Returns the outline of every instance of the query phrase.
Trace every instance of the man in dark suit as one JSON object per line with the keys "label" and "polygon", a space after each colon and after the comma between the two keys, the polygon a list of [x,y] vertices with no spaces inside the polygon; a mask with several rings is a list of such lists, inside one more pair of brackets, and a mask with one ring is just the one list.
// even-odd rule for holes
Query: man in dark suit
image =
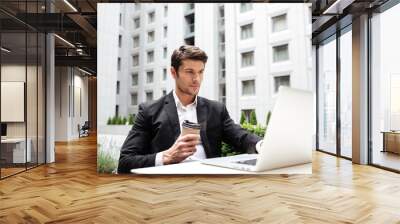
{"label": "man in dark suit", "polygon": [[[231,145],[237,150],[243,153],[254,153],[256,144],[260,142],[261,138],[244,130],[231,119],[224,104],[197,96],[199,91],[207,58],[207,54],[198,47],[185,45],[174,51],[171,57],[171,73],[175,81],[175,90],[153,102],[140,104],[135,123],[128,135],[121,149],[118,169],[118,173],[129,173],[131,169],[164,165],[178,163],[186,161],[217,157],[221,157],[221,142],[223,141]],[[201,125],[200,135],[194,134],[180,135],[182,129],[181,125],[184,119]]]}

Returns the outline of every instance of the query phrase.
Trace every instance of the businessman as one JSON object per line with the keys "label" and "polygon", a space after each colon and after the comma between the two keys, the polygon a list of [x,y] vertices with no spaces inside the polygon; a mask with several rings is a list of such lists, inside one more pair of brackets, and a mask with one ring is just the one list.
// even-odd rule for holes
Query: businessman
{"label": "businessman", "polygon": [[[244,130],[231,119],[224,104],[198,96],[199,91],[203,78],[205,66],[208,57],[204,51],[197,47],[185,45],[174,51],[171,57],[171,73],[175,81],[175,89],[168,94],[153,102],[140,104],[136,120],[121,149],[118,169],[118,173],[129,173],[131,169],[136,168],[159,166],[193,160],[217,157],[221,157],[221,141],[226,142],[242,153],[254,153],[256,146],[261,140],[261,138]],[[200,135],[193,134],[181,135],[182,123],[184,119],[201,125]]]}

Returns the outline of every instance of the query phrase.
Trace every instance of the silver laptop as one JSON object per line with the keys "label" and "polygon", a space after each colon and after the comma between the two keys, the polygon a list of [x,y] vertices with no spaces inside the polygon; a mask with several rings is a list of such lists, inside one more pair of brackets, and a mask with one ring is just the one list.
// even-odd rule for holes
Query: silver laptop
{"label": "silver laptop", "polygon": [[299,90],[281,86],[277,98],[264,138],[263,143],[258,150],[258,154],[243,154],[235,156],[216,158],[201,161],[204,164],[212,165],[248,171],[264,171],[308,163],[312,161],[313,127],[315,123],[313,118],[314,116],[313,93],[309,91]]}

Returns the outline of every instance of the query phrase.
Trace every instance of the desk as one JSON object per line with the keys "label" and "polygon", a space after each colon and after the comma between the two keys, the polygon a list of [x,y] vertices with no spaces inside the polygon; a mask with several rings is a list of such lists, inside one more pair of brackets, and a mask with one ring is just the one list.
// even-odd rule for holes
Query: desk
{"label": "desk", "polygon": [[26,153],[25,150],[25,138],[8,138],[4,139],[1,139],[2,149],[2,155],[3,159],[5,159],[6,163],[21,163],[30,162],[31,160],[31,140],[29,137],[27,140],[28,143],[26,149]]}
{"label": "desk", "polygon": [[154,167],[134,169],[131,170],[131,173],[138,174],[152,174],[163,175],[168,174],[189,175],[193,174],[202,175],[208,174],[219,175],[226,175],[249,174],[253,175],[268,174],[312,174],[312,163],[305,164],[284,168],[261,172],[251,172],[232,169],[203,164],[199,161],[194,161],[192,162],[187,162],[176,164]]}
{"label": "desk", "polygon": [[398,131],[385,131],[380,133],[383,133],[383,152],[390,152],[400,154],[400,132]]}

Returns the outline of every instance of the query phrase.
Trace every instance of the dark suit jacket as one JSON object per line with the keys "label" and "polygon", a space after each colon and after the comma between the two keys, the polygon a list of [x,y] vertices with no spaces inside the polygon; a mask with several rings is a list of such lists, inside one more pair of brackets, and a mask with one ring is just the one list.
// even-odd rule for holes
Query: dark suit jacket
{"label": "dark suit jacket", "polygon": [[[163,151],[169,148],[173,145],[180,134],[180,126],[176,106],[172,91],[167,95],[162,97],[156,101],[145,104],[140,104],[135,123],[128,135],[121,149],[118,170],[119,173],[127,173],[134,168],[138,168],[155,166],[155,161],[156,153]],[[244,130],[231,119],[225,106],[221,103],[203,98],[198,96],[197,101],[197,119],[201,126],[200,136],[207,158],[221,157],[221,142],[223,141],[232,146],[237,150],[243,153],[255,153],[255,145],[261,138]]]}

